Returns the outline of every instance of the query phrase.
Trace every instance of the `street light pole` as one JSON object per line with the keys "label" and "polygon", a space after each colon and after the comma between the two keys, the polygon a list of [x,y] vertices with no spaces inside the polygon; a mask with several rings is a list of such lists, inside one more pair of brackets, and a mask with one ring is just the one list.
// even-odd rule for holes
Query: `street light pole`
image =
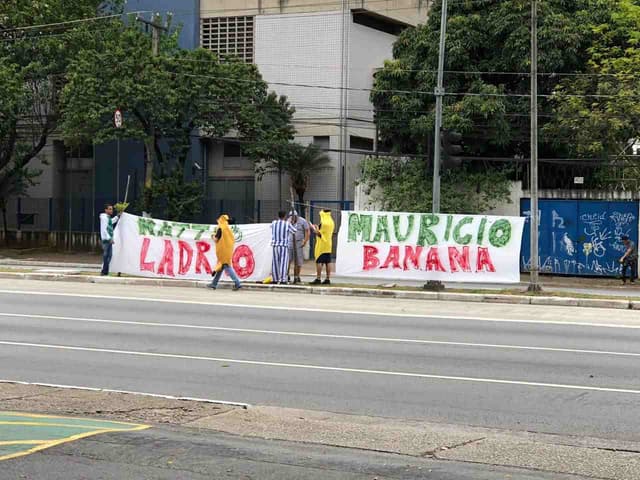
{"label": "street light pole", "polygon": [[530,281],[527,291],[534,292],[542,291],[539,282],[539,252],[538,248],[539,230],[538,185],[538,106],[537,99],[538,87],[537,83],[538,71],[537,19],[537,0],[532,0],[531,21],[531,111],[531,121],[530,188],[531,197],[530,202],[530,248],[531,252]]}
{"label": "street light pole", "polygon": [[447,11],[448,9],[447,0],[442,0],[441,11],[441,21],[438,68],[437,79],[437,85],[434,92],[436,97],[434,144],[433,188],[432,205],[433,214],[440,213],[440,182],[441,138],[443,107],[443,98],[445,93],[443,84],[445,55],[446,30],[447,26]]}

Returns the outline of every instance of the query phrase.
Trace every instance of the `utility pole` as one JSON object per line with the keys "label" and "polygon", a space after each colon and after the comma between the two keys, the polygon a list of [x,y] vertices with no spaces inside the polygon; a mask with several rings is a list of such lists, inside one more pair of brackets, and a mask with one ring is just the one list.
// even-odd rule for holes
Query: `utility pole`
{"label": "utility pole", "polygon": [[340,210],[344,209],[346,192],[347,134],[348,100],[348,91],[347,91],[349,79],[348,73],[349,51],[348,47],[349,43],[349,35],[350,13],[348,0],[342,0],[341,5],[341,16],[342,20],[341,37],[341,79],[340,102],[340,122],[339,142],[340,146],[339,159],[340,191]]}
{"label": "utility pole", "polygon": [[434,146],[433,186],[432,207],[433,214],[440,213],[440,173],[441,151],[441,138],[443,107],[443,99],[445,92],[443,84],[444,78],[445,46],[447,22],[447,0],[442,0],[441,11],[441,21],[438,68],[437,79],[437,85],[434,92],[436,99]]}
{"label": "utility pole", "polygon": [[538,246],[539,228],[538,187],[538,110],[537,97],[538,87],[537,83],[538,71],[537,19],[537,0],[532,0],[531,11],[531,70],[530,74],[531,78],[531,123],[530,186],[530,194],[531,192],[530,205],[531,212],[530,219],[530,247],[531,253],[530,282],[527,291],[534,292],[542,291],[539,282],[539,267],[540,267]]}
{"label": "utility pole", "polygon": [[[447,20],[448,7],[447,0],[442,0],[441,9],[441,23],[439,49],[439,56],[437,78],[437,85],[434,91],[436,98],[434,145],[434,156],[433,175],[432,212],[436,214],[440,213],[440,177],[442,121],[443,111],[443,98],[445,93],[444,86],[444,74],[445,52]],[[444,284],[438,280],[430,280],[422,286],[425,290],[438,291],[444,290]]]}
{"label": "utility pole", "polygon": [[[155,142],[156,138],[155,126],[153,120],[150,120],[149,134],[145,142],[146,151],[145,166],[145,179],[144,208],[150,210],[152,201],[151,189],[153,181],[153,170],[156,160]],[[137,18],[138,21],[152,28],[152,57],[158,57],[160,53],[160,42],[161,32],[168,32],[168,27],[160,24],[160,19],[158,14],[154,14],[151,22],[139,16]]]}

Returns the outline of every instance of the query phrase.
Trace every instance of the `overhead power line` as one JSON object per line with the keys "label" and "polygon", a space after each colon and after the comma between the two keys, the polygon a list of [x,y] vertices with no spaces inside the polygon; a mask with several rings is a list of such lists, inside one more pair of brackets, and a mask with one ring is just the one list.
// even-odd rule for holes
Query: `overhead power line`
{"label": "overhead power line", "polygon": [[73,25],[104,20],[116,18],[120,18],[124,15],[134,14],[151,13],[147,10],[139,10],[141,11],[127,12],[124,14],[118,14],[97,16],[59,22],[46,24],[30,25],[26,26],[5,28],[0,31],[4,34],[14,32],[44,29],[48,29],[54,27],[65,27]]}

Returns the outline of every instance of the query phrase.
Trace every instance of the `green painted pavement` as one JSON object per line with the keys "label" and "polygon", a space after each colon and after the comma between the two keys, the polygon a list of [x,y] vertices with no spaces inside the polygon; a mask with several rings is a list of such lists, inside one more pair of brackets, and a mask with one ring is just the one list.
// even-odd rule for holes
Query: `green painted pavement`
{"label": "green painted pavement", "polygon": [[83,418],[75,418],[12,412],[0,412],[0,460],[7,460],[32,453],[61,444],[103,433],[136,431],[149,428],[145,425],[98,420]]}

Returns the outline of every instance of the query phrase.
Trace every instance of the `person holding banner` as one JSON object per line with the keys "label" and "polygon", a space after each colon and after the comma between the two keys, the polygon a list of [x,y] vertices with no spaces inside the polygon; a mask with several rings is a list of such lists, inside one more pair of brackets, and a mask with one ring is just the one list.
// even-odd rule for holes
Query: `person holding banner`
{"label": "person holding banner", "polygon": [[119,216],[113,216],[114,208],[112,204],[105,204],[103,213],[101,213],[99,217],[100,221],[100,232],[103,251],[103,265],[101,275],[105,276],[109,275],[109,268],[112,257],[113,246],[114,242],[113,238],[114,234],[114,225],[119,221]]}
{"label": "person holding banner", "polygon": [[[316,236],[315,245],[315,253],[317,277],[311,284],[314,285],[320,284],[329,285],[330,283],[333,241],[333,235],[335,227],[335,223],[331,216],[331,211],[327,209],[320,212],[320,216],[321,222],[319,226],[313,225],[312,227]],[[326,278],[323,282],[321,279],[323,264],[325,266],[326,272]]]}
{"label": "person holding banner", "polygon": [[287,284],[289,261],[289,250],[291,235],[296,233],[296,228],[291,222],[286,220],[286,211],[279,211],[278,215],[278,219],[273,221],[271,226],[272,234],[273,259],[272,268],[272,277],[274,283],[283,285]]}
{"label": "person holding banner", "polygon": [[301,269],[304,263],[304,248],[309,241],[310,233],[310,229],[309,224],[306,219],[298,215],[297,211],[293,210],[289,212],[289,218],[292,224],[296,229],[295,233],[292,234],[289,242],[289,260],[290,264],[293,264],[294,284],[301,283]]}
{"label": "person holding banner", "polygon": [[233,290],[236,291],[242,287],[241,283],[232,265],[232,260],[235,241],[234,234],[229,226],[230,218],[228,215],[224,214],[217,219],[218,227],[216,232],[212,237],[215,243],[216,249],[216,255],[218,262],[215,268],[212,281],[207,287],[215,290],[221,277],[223,272],[226,272],[234,282]]}

